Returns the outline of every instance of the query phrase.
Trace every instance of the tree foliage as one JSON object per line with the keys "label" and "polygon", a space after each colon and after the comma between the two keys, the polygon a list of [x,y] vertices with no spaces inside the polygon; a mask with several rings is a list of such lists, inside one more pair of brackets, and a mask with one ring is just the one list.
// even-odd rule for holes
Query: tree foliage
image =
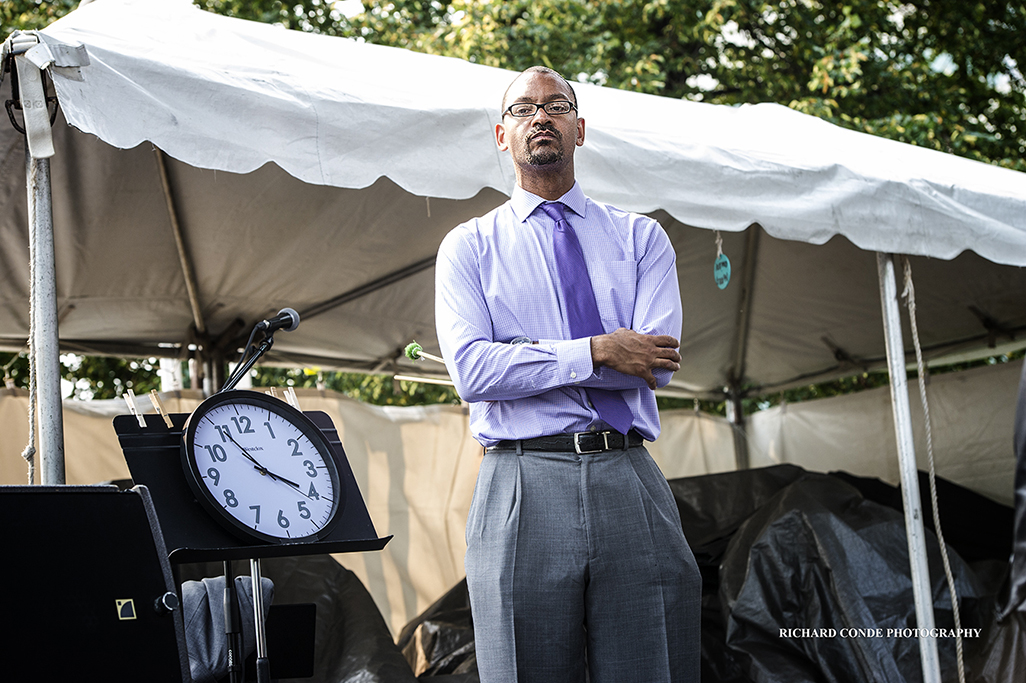
{"label": "tree foliage", "polygon": [[194,0],[194,4],[207,11],[227,16],[279,25],[289,29],[313,32],[336,36],[349,36],[353,35],[346,18],[335,2],[316,0],[297,0],[296,2],[284,3],[279,0]]}
{"label": "tree foliage", "polygon": [[[160,390],[160,379],[157,371],[158,363],[156,358],[140,359],[126,359],[107,357],[65,354],[60,357],[61,375],[70,385],[70,397],[83,400],[120,398],[129,388],[138,395],[143,395],[154,389]],[[29,388],[29,364],[26,354],[0,353],[0,367],[3,371],[5,385],[9,388]]]}
{"label": "tree foliage", "polygon": [[724,104],[776,102],[853,129],[1025,171],[1026,133],[1025,83],[1019,69],[1026,59],[1026,6],[1013,2],[968,2],[952,0],[858,0],[836,3],[813,0],[536,0],[512,2],[394,0],[364,3],[366,12],[347,21],[349,30],[369,41],[459,57],[484,64],[517,70],[542,63],[578,80],[666,96]]}
{"label": "tree foliage", "polygon": [[406,406],[441,403],[459,405],[461,401],[454,388],[448,386],[396,380],[389,376],[342,372],[323,372],[312,369],[293,369],[262,367],[256,370],[253,382],[255,387],[301,387],[329,389],[368,403],[386,406]]}
{"label": "tree foliage", "polygon": [[15,30],[35,30],[43,28],[78,6],[80,0],[0,0],[0,40],[4,40]]}

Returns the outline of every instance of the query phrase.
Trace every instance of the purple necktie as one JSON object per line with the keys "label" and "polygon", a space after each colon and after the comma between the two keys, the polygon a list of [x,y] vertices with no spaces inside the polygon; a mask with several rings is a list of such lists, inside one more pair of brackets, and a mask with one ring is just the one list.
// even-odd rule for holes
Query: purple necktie
{"label": "purple necktie", "polygon": [[[553,233],[553,248],[562,291],[566,305],[571,337],[575,339],[605,334],[581,246],[574,230],[566,220],[562,202],[540,204],[540,209],[556,223]],[[588,387],[586,394],[602,419],[623,435],[632,427],[634,417],[629,407],[619,392]]]}

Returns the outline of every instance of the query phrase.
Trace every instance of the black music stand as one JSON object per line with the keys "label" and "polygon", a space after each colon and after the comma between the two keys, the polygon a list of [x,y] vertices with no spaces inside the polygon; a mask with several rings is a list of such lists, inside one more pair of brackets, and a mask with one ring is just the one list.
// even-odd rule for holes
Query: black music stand
{"label": "black music stand", "polygon": [[[140,416],[146,427],[140,425],[138,415],[115,416],[114,427],[134,482],[149,487],[173,568],[182,563],[250,559],[253,566],[255,587],[259,586],[259,558],[381,550],[393,536],[378,538],[334,425],[328,415],[319,411],[305,412],[323,434],[331,447],[342,483],[346,488],[346,503],[339,520],[326,537],[316,541],[253,545],[238,539],[215,520],[200,506],[187,482],[182,467],[180,449],[188,414],[169,414],[172,426],[168,427],[159,415],[147,414]],[[258,616],[257,625],[258,651],[264,652],[263,623]],[[258,604],[258,589],[254,588],[254,603]],[[258,662],[258,673],[265,676]]]}
{"label": "black music stand", "polygon": [[146,427],[141,427],[135,415],[122,415],[114,418],[114,427],[134,482],[149,487],[172,566],[183,563],[381,550],[393,536],[378,538],[334,426],[328,415],[320,411],[304,412],[318,427],[332,447],[340,477],[346,487],[346,506],[339,521],[326,538],[318,541],[280,544],[248,545],[227,531],[200,506],[186,480],[181,463],[180,444],[188,414],[169,414],[174,427],[168,428],[158,414],[142,414]]}
{"label": "black music stand", "polygon": [[96,680],[135,683],[139,680],[182,683],[191,681],[181,609],[177,609],[176,588],[152,502],[143,485],[124,492],[113,486],[0,486],[0,517],[8,522],[4,527],[4,560],[0,565],[0,584],[5,588],[0,603],[5,624],[4,651],[0,679],[12,681],[49,680]]}

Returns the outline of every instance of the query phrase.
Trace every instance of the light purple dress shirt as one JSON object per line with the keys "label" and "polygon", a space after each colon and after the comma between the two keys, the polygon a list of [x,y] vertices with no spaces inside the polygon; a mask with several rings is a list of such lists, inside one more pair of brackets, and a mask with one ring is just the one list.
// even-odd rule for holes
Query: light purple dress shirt
{"label": "light purple dress shirt", "polygon": [[[461,397],[470,403],[470,428],[479,442],[488,447],[502,440],[525,439],[547,435],[609,429],[588,401],[583,387],[620,390],[634,416],[633,426],[646,440],[655,441],[660,429],[655,397],[643,379],[605,368],[593,369],[589,338],[571,339],[553,253],[551,219],[534,209],[545,200],[517,186],[510,200],[487,214],[456,227],[442,240],[436,262],[436,329],[445,363]],[[576,183],[560,200],[567,206],[566,216],[581,242],[604,329],[608,334],[621,327],[645,334],[665,334],[680,339],[682,316],[674,250],[663,228],[653,219],[590,200]],[[654,371],[659,386],[664,386],[673,374],[667,370]],[[510,343],[524,337],[537,344]]]}

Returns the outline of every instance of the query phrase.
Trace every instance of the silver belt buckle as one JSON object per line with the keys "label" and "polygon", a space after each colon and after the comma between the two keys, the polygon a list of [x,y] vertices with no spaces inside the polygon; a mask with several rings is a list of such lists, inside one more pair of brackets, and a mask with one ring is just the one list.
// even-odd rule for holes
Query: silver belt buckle
{"label": "silver belt buckle", "polygon": [[[597,453],[609,450],[610,448],[608,444],[608,430],[597,434],[590,432],[582,432],[574,433],[574,442],[575,452],[580,455]],[[600,448],[586,451],[582,451],[580,445],[579,440],[582,434],[585,435],[596,435],[601,434],[603,438],[604,448]]]}

